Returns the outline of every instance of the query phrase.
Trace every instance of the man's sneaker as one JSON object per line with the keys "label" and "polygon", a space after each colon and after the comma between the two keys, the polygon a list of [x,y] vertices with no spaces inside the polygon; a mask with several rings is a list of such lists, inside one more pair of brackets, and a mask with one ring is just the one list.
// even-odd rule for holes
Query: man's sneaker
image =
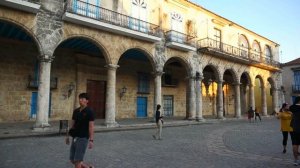
{"label": "man's sneaker", "polygon": [[298,166],[299,164],[299,163],[296,159],[293,163],[294,166]]}

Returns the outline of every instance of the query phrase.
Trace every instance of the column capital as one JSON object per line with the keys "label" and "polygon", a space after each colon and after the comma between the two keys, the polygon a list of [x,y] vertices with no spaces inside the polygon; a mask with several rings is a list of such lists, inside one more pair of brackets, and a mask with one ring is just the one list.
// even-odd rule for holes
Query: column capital
{"label": "column capital", "polygon": [[112,64],[108,64],[104,66],[106,67],[105,68],[109,69],[110,70],[115,70],[120,66],[118,65]]}
{"label": "column capital", "polygon": [[45,54],[44,55],[40,55],[38,56],[38,60],[41,62],[47,62],[51,63],[55,57],[52,55],[53,56]]}
{"label": "column capital", "polygon": [[235,86],[239,86],[243,83],[238,82],[234,82],[233,85]]}
{"label": "column capital", "polygon": [[160,71],[154,71],[151,73],[155,76],[161,76],[166,72]]}

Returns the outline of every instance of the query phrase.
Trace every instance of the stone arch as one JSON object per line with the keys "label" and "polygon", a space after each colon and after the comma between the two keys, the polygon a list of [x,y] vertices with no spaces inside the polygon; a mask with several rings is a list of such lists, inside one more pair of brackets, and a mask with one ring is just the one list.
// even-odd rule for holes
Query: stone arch
{"label": "stone arch", "polygon": [[260,82],[261,86],[261,87],[265,87],[265,83],[264,78],[260,75],[256,75],[255,78],[256,80],[258,78]]}
{"label": "stone arch", "polygon": [[110,55],[108,51],[105,47],[105,46],[100,43],[102,42],[100,42],[96,39],[91,36],[90,36],[83,34],[72,34],[68,36],[63,38],[55,47],[56,48],[61,44],[66,41],[73,38],[81,38],[86,40],[92,43],[97,46],[102,53],[103,53],[103,57],[104,57],[107,64],[112,64],[112,61]]}
{"label": "stone arch", "polygon": [[[252,84],[252,82],[249,72],[245,71],[240,75],[240,83],[243,84],[248,84],[248,85]],[[243,76],[245,76],[247,80],[248,83],[244,83],[247,81],[243,81]]]}
{"label": "stone arch", "polygon": [[183,64],[184,67],[186,71],[188,76],[192,76],[195,75],[191,73],[193,73],[192,68],[192,67],[187,60],[179,56],[172,56],[174,57],[169,57],[166,61],[164,65],[165,68],[166,63],[170,62],[170,60],[177,60],[182,64]]}
{"label": "stone arch", "polygon": [[120,56],[117,60],[117,62],[119,62],[123,54],[128,51],[134,49],[132,50],[137,50],[143,53],[147,58],[150,62],[151,66],[154,72],[155,70],[155,62],[153,58],[154,58],[153,55],[154,54],[150,54],[152,53],[147,50],[147,49],[140,46],[132,46],[134,47],[130,48],[123,49]]}
{"label": "stone arch", "polygon": [[15,20],[10,19],[6,18],[1,18],[0,16],[0,22],[2,21],[13,25],[18,27],[19,28],[32,38],[32,39],[34,43],[37,47],[38,50],[41,55],[45,54],[44,53],[42,46],[40,42],[34,33],[33,30],[24,24]]}
{"label": "stone arch", "polygon": [[239,37],[239,46],[242,47],[249,49],[250,45],[249,47],[250,44],[248,39],[246,35],[242,34],[240,34]]}
{"label": "stone arch", "polygon": [[232,74],[233,82],[232,80],[233,84],[234,84],[239,82],[238,75],[237,77],[237,72],[232,68],[228,69],[227,68],[224,72],[225,74],[226,71],[230,72],[231,76]]}
{"label": "stone arch", "polygon": [[204,66],[202,70],[202,74],[204,75],[204,69],[208,67],[212,69],[215,76],[215,79],[212,79],[216,81],[221,81],[222,77],[222,75],[220,71],[216,66],[212,64],[207,64],[209,65]]}
{"label": "stone arch", "polygon": [[256,40],[254,40],[252,44],[252,49],[255,51],[260,53],[262,51],[261,48],[260,43]]}

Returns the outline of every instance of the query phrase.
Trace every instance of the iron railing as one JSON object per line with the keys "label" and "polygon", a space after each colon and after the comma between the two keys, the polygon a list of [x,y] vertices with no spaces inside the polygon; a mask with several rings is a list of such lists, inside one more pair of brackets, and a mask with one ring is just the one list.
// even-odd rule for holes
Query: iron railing
{"label": "iron railing", "polygon": [[151,35],[159,37],[158,36],[157,31],[159,27],[160,26],[135,18],[106,9],[89,3],[78,0],[68,0],[66,6],[65,10],[68,12],[86,17],[97,20],[103,22],[118,26],[128,29],[133,30]]}
{"label": "iron railing", "polygon": [[250,62],[254,62],[261,63],[277,67],[281,66],[279,65],[281,64],[277,61],[272,60],[269,56],[262,55],[261,52],[253,51],[255,50],[250,50],[247,48],[241,47],[237,47],[223,43],[219,41],[209,38],[203,38],[205,39],[198,40],[197,45],[198,50],[200,51],[208,48],[216,52],[218,52],[234,58],[246,60]]}
{"label": "iron railing", "polygon": [[293,93],[300,93],[300,85],[292,85],[292,89]]}
{"label": "iron railing", "polygon": [[174,30],[171,30],[166,32],[166,41],[169,42],[175,42],[188,45],[193,45],[194,47],[194,38],[196,37],[188,35]]}

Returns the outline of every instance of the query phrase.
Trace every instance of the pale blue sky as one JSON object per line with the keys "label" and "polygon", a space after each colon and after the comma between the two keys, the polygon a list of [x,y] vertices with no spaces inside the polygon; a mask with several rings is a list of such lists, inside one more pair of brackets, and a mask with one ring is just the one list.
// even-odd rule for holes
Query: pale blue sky
{"label": "pale blue sky", "polygon": [[300,0],[189,0],[213,12],[238,24],[252,31],[277,43],[280,44],[280,62],[285,63],[300,57]]}

